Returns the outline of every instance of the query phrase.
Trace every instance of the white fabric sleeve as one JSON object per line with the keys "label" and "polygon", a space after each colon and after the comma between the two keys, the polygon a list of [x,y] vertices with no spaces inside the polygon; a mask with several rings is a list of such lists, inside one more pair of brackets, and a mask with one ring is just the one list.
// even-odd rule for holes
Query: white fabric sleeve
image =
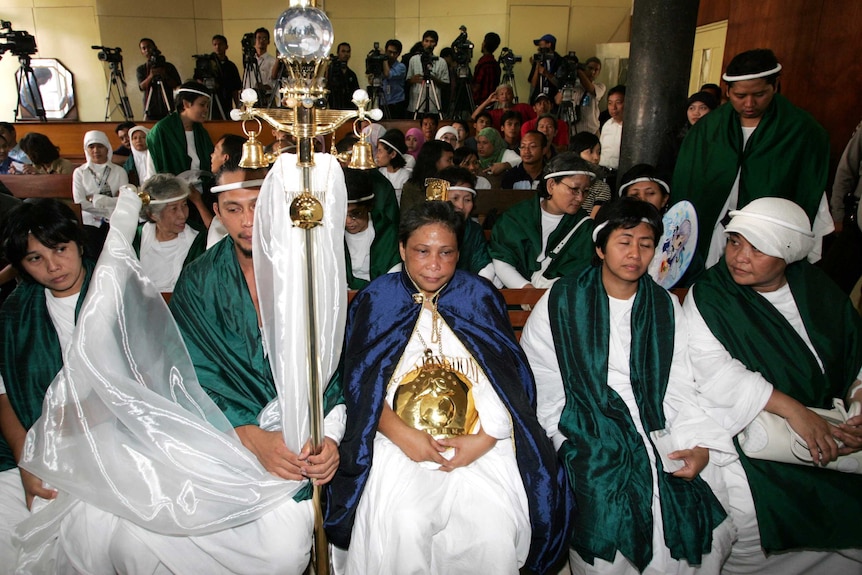
{"label": "white fabric sleeve", "polygon": [[495,271],[494,262],[488,264],[480,270],[479,269],[478,275],[492,282],[493,282],[496,276]]}
{"label": "white fabric sleeve", "polygon": [[764,408],[772,393],[773,387],[760,373],[748,370],[743,363],[734,358],[730,354],[712,333],[697,308],[695,297],[696,288],[688,293],[683,306],[689,334],[688,347],[698,394],[698,402],[708,414],[732,435],[736,435],[750,423]]}
{"label": "white fabric sleeve", "polygon": [[6,394],[5,382],[4,381],[2,375],[0,375],[0,395],[2,395]]}
{"label": "white fabric sleeve", "polygon": [[520,343],[527,357],[536,381],[537,416],[540,423],[553,443],[556,450],[568,439],[558,428],[560,419],[566,400],[563,382],[557,358],[549,320],[548,303],[550,290],[548,290],[535,305],[523,330]]}
{"label": "white fabric sleeve", "polygon": [[79,167],[74,170],[73,175],[72,189],[74,202],[78,204],[83,204],[88,194],[84,181],[84,172],[86,168],[82,167]]}
{"label": "white fabric sleeve", "polygon": [[504,152],[502,157],[500,161],[503,163],[507,163],[513,168],[519,166],[522,162],[521,158],[515,151],[507,149]]}
{"label": "white fabric sleeve", "polygon": [[807,258],[810,263],[817,263],[822,257],[823,238],[835,230],[835,226],[829,210],[829,206],[825,192],[823,193],[813,224],[813,232],[815,236],[814,246]]}
{"label": "white fabric sleeve", "polygon": [[525,278],[519,273],[515,267],[508,263],[496,259],[492,260],[495,274],[500,280],[506,288],[519,289],[530,283],[530,281]]}
{"label": "white fabric sleeve", "polygon": [[675,295],[671,295],[673,301],[675,326],[673,357],[667,390],[664,399],[664,408],[674,445],[676,449],[691,449],[698,446],[710,449],[710,461],[721,467],[738,459],[731,435],[707,414],[697,402],[697,395],[692,368],[688,352],[688,330],[682,308]]}
{"label": "white fabric sleeve", "polygon": [[332,408],[328,414],[324,418],[324,435],[332,440],[339,446],[345,432],[347,419],[346,408],[345,404],[339,404]]}

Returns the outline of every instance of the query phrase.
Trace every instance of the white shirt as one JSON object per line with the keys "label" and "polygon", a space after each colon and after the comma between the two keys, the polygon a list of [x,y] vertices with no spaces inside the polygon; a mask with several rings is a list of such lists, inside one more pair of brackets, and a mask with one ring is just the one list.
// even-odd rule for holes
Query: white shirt
{"label": "white shirt", "polygon": [[79,166],[73,173],[72,191],[74,201],[82,207],[82,221],[84,225],[99,227],[103,222],[108,220],[116,204],[116,198],[120,186],[128,183],[128,175],[122,167],[114,164],[93,164],[89,163]]}
{"label": "white shirt", "polygon": [[[265,51],[264,55],[256,56],[260,75],[260,79],[262,83],[274,87],[276,86],[276,81],[271,78],[273,70],[277,64],[277,59],[269,53]],[[253,75],[247,75],[243,79],[243,88],[255,88]]]}
{"label": "white shirt", "polygon": [[176,282],[181,272],[190,248],[199,232],[187,226],[175,239],[163,242],[156,239],[156,227],[154,223],[150,222],[143,225],[140,252],[140,263],[145,274],[155,285],[158,291],[165,293],[172,292]]}
{"label": "white shirt", "polygon": [[599,165],[614,170],[618,169],[619,165],[621,142],[623,123],[617,123],[612,117],[602,126],[600,138],[601,148],[601,157]]}
{"label": "white shirt", "polygon": [[47,287],[45,290],[47,308],[59,340],[61,351],[64,358],[68,347],[70,346],[75,325],[75,311],[77,304],[79,294],[76,294],[60,298],[54,296]]}
{"label": "white shirt", "polygon": [[350,256],[352,272],[354,277],[368,281],[371,281],[370,272],[370,254],[371,246],[375,237],[375,231],[371,217],[369,216],[368,227],[364,230],[355,234],[352,234],[345,231],[345,239]]}
{"label": "white shirt", "polygon": [[[410,101],[407,109],[411,112],[417,111],[417,105],[419,108],[418,112],[425,112],[425,94],[428,92],[423,92],[423,97],[422,102],[419,102],[419,95],[425,83],[422,82],[410,85]],[[447,64],[442,58],[438,58],[432,63],[431,75],[440,81],[448,85],[449,81],[449,73]],[[407,76],[408,80],[415,75],[422,75],[423,71],[421,59],[421,54],[417,54],[410,59],[407,70]],[[440,101],[440,85],[436,79],[434,83],[436,95],[436,102],[433,95],[429,95],[428,101],[429,105],[428,110],[431,113],[438,113],[438,109],[436,103]]]}
{"label": "white shirt", "polygon": [[388,167],[382,167],[378,169],[389,181],[394,189],[399,206],[400,206],[403,184],[409,179],[413,171],[405,167],[393,172],[388,171]]}

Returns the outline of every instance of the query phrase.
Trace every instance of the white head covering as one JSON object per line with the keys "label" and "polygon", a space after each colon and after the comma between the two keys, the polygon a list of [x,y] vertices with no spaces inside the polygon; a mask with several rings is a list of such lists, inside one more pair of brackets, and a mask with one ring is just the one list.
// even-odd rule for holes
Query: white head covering
{"label": "white head covering", "polygon": [[435,140],[441,140],[443,135],[447,134],[451,134],[455,136],[457,142],[458,138],[458,134],[457,129],[451,126],[444,126],[439,128],[435,135]]}
{"label": "white head covering", "polygon": [[[130,141],[131,150],[140,184],[143,184],[152,174],[149,172],[147,159],[149,155],[149,150],[140,151],[136,150]],[[128,135],[131,139],[132,134],[138,131],[148,134],[150,130],[143,126],[134,126],[128,130]]]}
{"label": "white head covering", "polygon": [[[98,167],[103,167],[111,163],[113,154],[110,142],[107,136],[104,132],[96,130],[92,130],[85,133],[83,149],[86,160],[86,165],[91,168]],[[95,143],[102,144],[107,148],[107,162],[104,164],[96,164],[92,162],[88,153],[88,146]]]}
{"label": "white head covering", "polygon": [[725,231],[727,233],[737,233],[742,236],[757,249],[765,254],[783,259],[788,264],[804,259],[814,247],[814,236],[809,218],[802,208],[790,200],[774,197],[767,197],[754,200],[740,210],[734,210],[729,213],[732,218]]}

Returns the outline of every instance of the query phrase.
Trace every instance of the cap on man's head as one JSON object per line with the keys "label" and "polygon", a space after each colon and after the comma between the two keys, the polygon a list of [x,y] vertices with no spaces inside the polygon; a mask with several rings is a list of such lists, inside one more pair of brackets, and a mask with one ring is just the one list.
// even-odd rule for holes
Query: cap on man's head
{"label": "cap on man's head", "polygon": [[532,103],[534,105],[539,101],[543,99],[546,100],[550,101],[550,97],[546,93],[542,92],[538,92],[534,97]]}
{"label": "cap on man's head", "polygon": [[534,40],[534,45],[538,46],[540,42],[544,41],[553,45],[556,45],[556,37],[551,34],[544,34],[541,38]]}
{"label": "cap on man's head", "polygon": [[776,197],[765,197],[754,200],[741,209],[730,211],[731,220],[726,228],[725,233],[736,233],[740,235],[761,252],[773,257],[781,258],[788,264],[806,258],[814,246],[815,238],[809,218],[802,208],[790,200]]}
{"label": "cap on man's head", "polygon": [[738,81],[742,81],[763,78],[777,77],[782,68],[772,50],[768,49],[754,49],[736,55],[728,65],[726,71],[722,76],[723,80],[730,83]]}

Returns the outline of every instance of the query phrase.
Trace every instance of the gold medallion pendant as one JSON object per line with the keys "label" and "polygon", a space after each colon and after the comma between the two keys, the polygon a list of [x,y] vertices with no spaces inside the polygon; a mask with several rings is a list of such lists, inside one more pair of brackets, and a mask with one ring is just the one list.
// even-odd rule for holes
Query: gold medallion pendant
{"label": "gold medallion pendant", "polygon": [[431,350],[426,350],[422,365],[405,375],[395,392],[393,403],[393,410],[406,424],[415,429],[427,432],[436,439],[449,438],[470,433],[478,421],[478,414],[473,401],[471,381],[445,358],[434,356]]}

